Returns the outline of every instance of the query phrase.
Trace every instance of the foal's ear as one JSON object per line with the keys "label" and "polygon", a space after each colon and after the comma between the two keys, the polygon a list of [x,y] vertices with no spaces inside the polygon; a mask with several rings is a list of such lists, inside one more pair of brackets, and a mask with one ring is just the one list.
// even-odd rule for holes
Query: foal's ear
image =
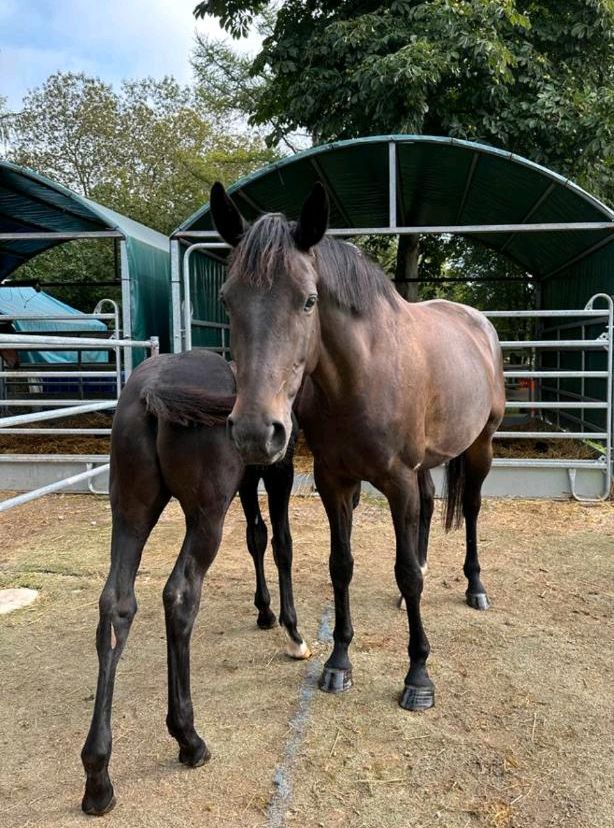
{"label": "foal's ear", "polygon": [[297,248],[305,252],[322,240],[328,226],[329,212],[329,201],[325,188],[320,182],[316,182],[303,205],[300,216],[294,231],[294,238]]}
{"label": "foal's ear", "polygon": [[234,203],[227,194],[223,185],[219,182],[215,182],[211,188],[210,201],[211,215],[216,229],[221,237],[232,247],[236,247],[246,229],[246,223]]}

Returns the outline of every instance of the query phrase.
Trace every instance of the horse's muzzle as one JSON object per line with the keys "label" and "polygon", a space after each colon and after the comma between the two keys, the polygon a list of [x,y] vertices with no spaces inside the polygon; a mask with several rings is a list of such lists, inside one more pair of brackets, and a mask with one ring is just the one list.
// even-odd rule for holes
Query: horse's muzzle
{"label": "horse's muzzle", "polygon": [[274,420],[270,421],[251,416],[234,417],[230,415],[227,420],[227,431],[245,463],[249,465],[269,465],[283,458],[286,450],[288,441],[287,430],[282,422]]}

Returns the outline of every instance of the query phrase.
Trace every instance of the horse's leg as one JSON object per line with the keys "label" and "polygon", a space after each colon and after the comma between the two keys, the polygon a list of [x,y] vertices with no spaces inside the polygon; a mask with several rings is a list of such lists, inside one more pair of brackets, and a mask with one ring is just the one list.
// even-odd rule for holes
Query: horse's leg
{"label": "horse's leg", "polygon": [[[431,474],[429,470],[420,470],[418,473],[418,478],[420,501],[420,513],[418,547],[418,559],[424,577],[427,570],[427,558],[429,537],[432,518],[434,507],[434,501],[435,489]],[[400,595],[398,605],[400,609],[405,608],[405,602],[402,594]]]}
{"label": "horse's leg", "polygon": [[294,603],[292,583],[292,560],[293,556],[292,541],[288,515],[288,509],[294,476],[293,463],[286,460],[269,467],[262,473],[268,497],[269,511],[273,535],[272,540],[273,553],[278,572],[280,595],[280,613],[279,622],[284,628],[288,639],[287,654],[294,659],[307,659],[311,653],[297,627],[297,617]]}
{"label": "horse's leg", "polygon": [[221,541],[224,518],[228,503],[213,496],[207,498],[201,493],[197,509],[186,515],[187,530],[180,554],[163,593],[166,623],[168,666],[168,703],[167,726],[170,734],[177,740],[180,749],[179,760],[190,767],[200,766],[210,758],[210,753],[205,743],[195,731],[190,686],[190,640],[194,622],[199,608],[203,578],[215,557]]}
{"label": "horse's leg", "polygon": [[267,528],[260,511],[258,500],[258,485],[261,475],[260,470],[248,467],[240,487],[239,493],[246,520],[246,538],[248,549],[254,563],[256,578],[256,590],[254,598],[254,603],[258,611],[257,625],[262,629],[270,629],[276,625],[276,617],[270,607],[270,595],[267,585],[264,568],[264,557],[267,546]]}
{"label": "horse's leg", "polygon": [[[84,812],[91,815],[102,815],[116,804],[108,771],[112,745],[111,722],[111,710],[116,668],[124,647],[137,607],[134,591],[134,583],[144,545],[169,497],[161,483],[156,483],[155,470],[151,467],[152,477],[140,489],[139,505],[126,494],[126,503],[121,495],[113,506],[113,517],[110,572],[99,601],[100,617],[96,636],[99,670],[94,711],[90,728],[81,756],[86,773],[86,783],[82,806]],[[142,502],[148,487],[152,494],[148,502]]]}
{"label": "horse's leg", "polygon": [[434,505],[435,487],[429,470],[420,470],[418,473],[418,478],[420,502],[420,512],[418,546],[418,555],[419,563],[423,573],[426,575],[428,547],[431,523],[434,509]]}
{"label": "horse's leg", "polygon": [[406,710],[424,710],[434,705],[434,686],[425,668],[430,649],[422,623],[420,611],[420,601],[423,588],[424,572],[422,560],[426,561],[426,546],[422,550],[420,545],[421,531],[423,544],[427,541],[426,522],[422,527],[421,512],[422,498],[417,474],[409,469],[402,469],[396,477],[387,481],[380,487],[386,495],[390,505],[396,537],[396,553],[395,574],[398,586],[405,602],[409,626],[409,670],[405,679],[405,687],[399,703]]}
{"label": "horse's leg", "polygon": [[463,569],[468,582],[466,593],[466,599],[469,606],[475,609],[482,610],[488,609],[490,605],[485,589],[480,579],[480,566],[478,557],[477,536],[477,522],[481,504],[481,490],[483,482],[491,468],[493,452],[492,447],[492,436],[485,431],[464,453],[465,473],[465,479],[463,497],[463,514],[465,519],[466,537],[466,555]]}
{"label": "horse's leg", "polygon": [[334,645],[332,654],[325,663],[319,682],[320,689],[326,692],[336,693],[348,690],[352,685],[352,668],[349,658],[348,649],[353,637],[350,609],[349,588],[353,572],[353,560],[350,541],[351,537],[352,519],[357,482],[340,480],[329,474],[316,462],[314,468],[315,481],[329,520],[331,541],[329,566],[335,601],[335,624],[333,634]]}

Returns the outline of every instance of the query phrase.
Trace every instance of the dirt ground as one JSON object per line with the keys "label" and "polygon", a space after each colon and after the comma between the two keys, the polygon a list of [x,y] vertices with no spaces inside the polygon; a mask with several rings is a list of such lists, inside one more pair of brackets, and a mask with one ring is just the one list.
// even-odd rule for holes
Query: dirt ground
{"label": "dirt ground", "polygon": [[[407,828],[607,828],[614,825],[614,662],[614,505],[486,501],[480,528],[483,574],[494,607],[483,614],[463,604],[462,532],[445,536],[435,520],[422,616],[432,645],[430,671],[437,687],[436,708],[421,714],[404,713],[396,704],[406,670],[406,620],[395,606],[392,526],[383,502],[365,498],[357,511],[354,534],[355,574],[352,591],[355,638],[352,647],[355,687],[337,698],[313,690],[314,679],[329,646],[316,642],[321,619],[332,601],[327,572],[328,539],[323,508],[314,497],[292,500],[291,517],[295,540],[295,588],[302,631],[315,652],[311,662],[292,662],[284,656],[281,632],[256,629],[251,562],[244,549],[244,522],[236,503],[229,514],[222,548],[208,578],[192,648],[193,692],[198,727],[214,753],[210,764],[192,771],[178,764],[176,746],[165,731],[166,675],[161,591],[182,537],[182,514],[175,503],[167,509],[146,548],[137,582],[139,610],[119,671],[114,706],[114,748],[111,771],[119,804],[103,823],[116,828],[192,827],[289,828]],[[64,495],[35,502],[0,516],[0,587],[25,586],[41,589],[36,604],[0,619],[0,825],[4,828],[86,825],[79,808],[83,782],[79,753],[89,724],[96,676],[94,640],[98,596],[107,570],[110,512],[106,498]],[[268,556],[269,581],[274,584],[273,564]]]}

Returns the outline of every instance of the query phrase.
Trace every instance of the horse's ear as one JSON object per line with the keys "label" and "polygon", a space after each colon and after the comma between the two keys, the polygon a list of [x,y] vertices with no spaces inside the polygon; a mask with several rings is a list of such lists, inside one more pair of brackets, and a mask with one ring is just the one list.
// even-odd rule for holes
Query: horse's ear
{"label": "horse's ear", "polygon": [[227,194],[223,185],[219,182],[215,182],[211,188],[210,199],[211,214],[215,227],[222,239],[232,247],[236,247],[246,229],[246,223],[234,203]]}
{"label": "horse's ear", "polygon": [[294,231],[294,239],[297,247],[305,252],[322,240],[328,226],[329,212],[329,201],[325,188],[320,182],[316,182],[303,205],[300,216]]}

